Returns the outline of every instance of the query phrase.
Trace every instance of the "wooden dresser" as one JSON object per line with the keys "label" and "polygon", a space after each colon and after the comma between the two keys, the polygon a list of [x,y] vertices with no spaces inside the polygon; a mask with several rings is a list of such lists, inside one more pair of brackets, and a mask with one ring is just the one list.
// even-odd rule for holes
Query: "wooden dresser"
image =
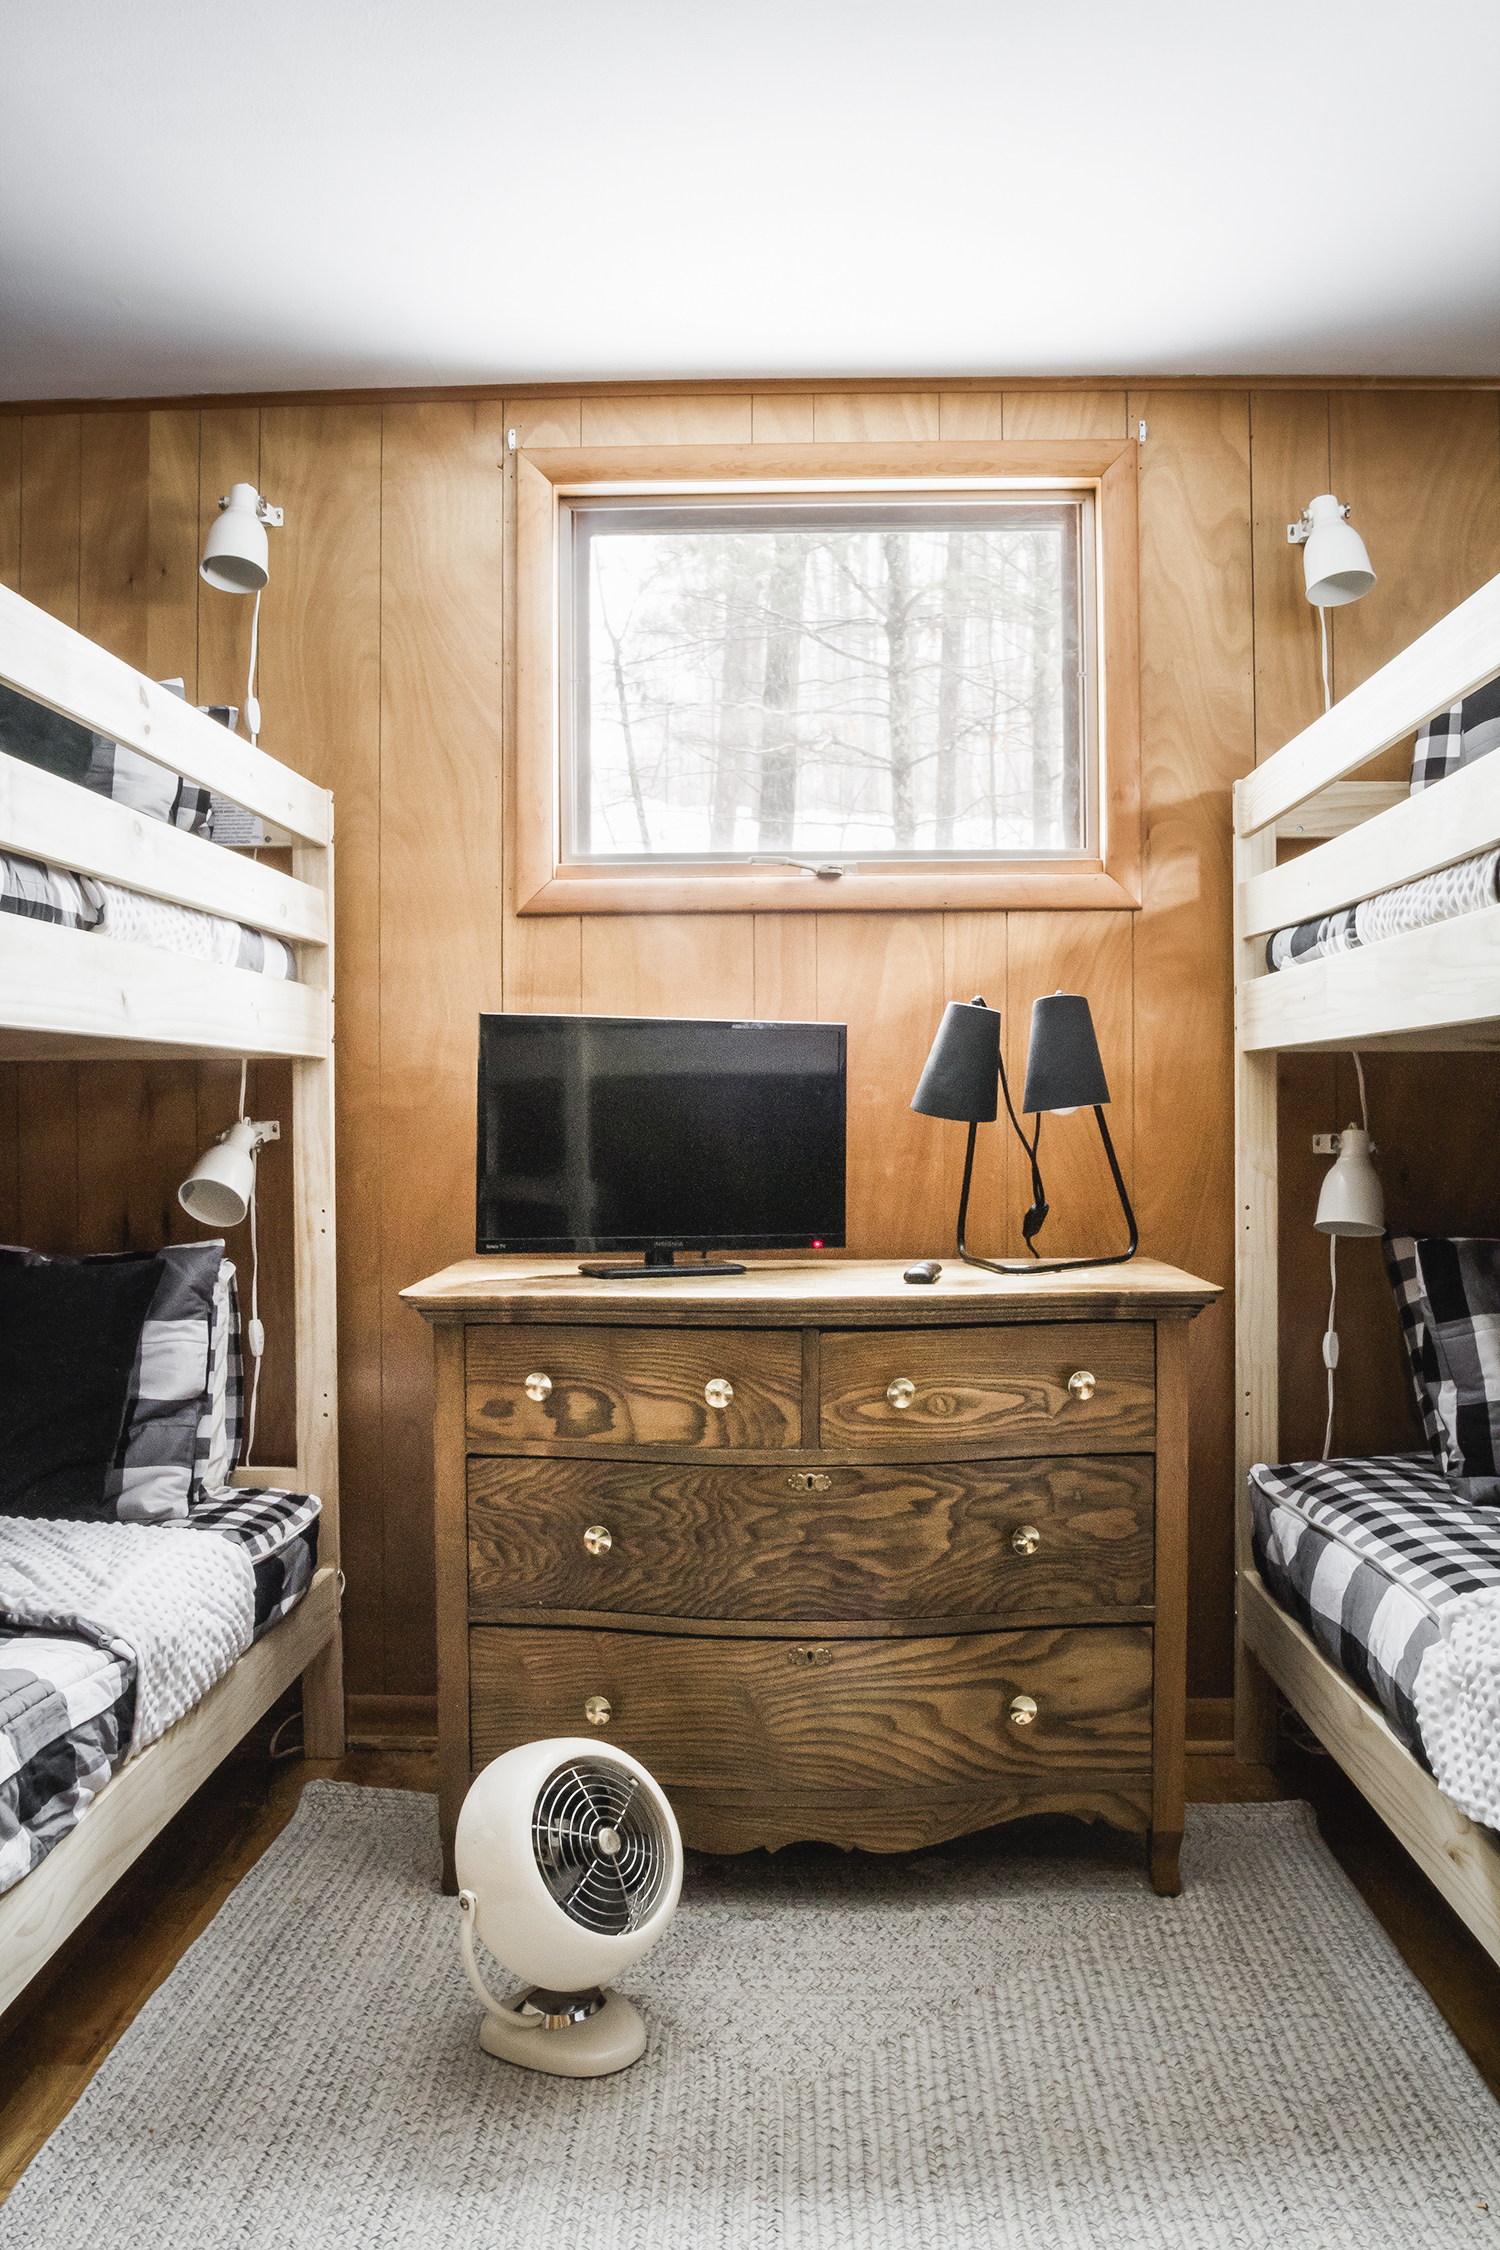
{"label": "wooden dresser", "polygon": [[724,1852],[812,1837],[879,1850],[909,1849],[1027,1813],[1064,1811],[1147,1832],[1156,1889],[1175,1894],[1183,1807],[1188,1392],[1186,1326],[1217,1288],[1147,1259],[1083,1274],[995,1277],[953,1262],[933,1287],[904,1284],[899,1265],[851,1261],[765,1264],[739,1276],[590,1281],[565,1262],[475,1258],[402,1292],[434,1328],[441,1813],[449,1884],[453,1827],[472,1773],[516,1743],[595,1729],[639,1757],[667,1789],[688,1845]]}

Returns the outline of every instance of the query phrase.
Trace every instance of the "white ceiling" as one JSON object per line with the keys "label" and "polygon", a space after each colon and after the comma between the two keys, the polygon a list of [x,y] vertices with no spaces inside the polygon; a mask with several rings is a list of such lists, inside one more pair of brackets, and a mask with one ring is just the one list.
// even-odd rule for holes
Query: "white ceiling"
{"label": "white ceiling", "polygon": [[658,377],[1272,373],[1463,376],[1500,374],[1500,8],[1491,0],[1267,0],[1233,9],[1209,0],[766,0],[735,8],[700,0],[237,0],[0,0],[0,395],[11,398]]}

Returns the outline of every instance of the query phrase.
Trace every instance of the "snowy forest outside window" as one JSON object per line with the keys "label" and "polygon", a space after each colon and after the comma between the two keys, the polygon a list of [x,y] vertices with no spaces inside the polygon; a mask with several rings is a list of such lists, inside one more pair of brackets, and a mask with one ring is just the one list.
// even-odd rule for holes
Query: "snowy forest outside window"
{"label": "snowy forest outside window", "polygon": [[562,564],[566,767],[564,859],[577,863],[745,861],[767,855],[869,862],[1070,860],[1098,849],[1093,660],[1093,500],[1088,494],[979,493],[593,499],[564,502]]}

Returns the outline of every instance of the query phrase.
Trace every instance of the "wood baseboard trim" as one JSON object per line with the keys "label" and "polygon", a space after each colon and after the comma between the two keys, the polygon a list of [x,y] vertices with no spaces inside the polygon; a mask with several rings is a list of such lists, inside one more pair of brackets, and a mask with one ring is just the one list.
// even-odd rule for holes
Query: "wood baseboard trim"
{"label": "wood baseboard trim", "polygon": [[1186,1751],[1189,1756],[1231,1757],[1234,1753],[1234,1702],[1232,1697],[1216,1698],[1189,1698],[1187,1702]]}
{"label": "wood baseboard trim", "polygon": [[346,1699],[346,1738],[349,1749],[400,1751],[432,1751],[437,1745],[437,1696],[348,1695]]}

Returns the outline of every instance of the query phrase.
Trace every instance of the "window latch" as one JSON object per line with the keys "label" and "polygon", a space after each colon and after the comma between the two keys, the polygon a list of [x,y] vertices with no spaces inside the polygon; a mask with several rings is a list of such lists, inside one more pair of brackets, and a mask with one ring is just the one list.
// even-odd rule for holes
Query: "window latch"
{"label": "window latch", "polygon": [[752,865],[765,865],[791,867],[810,873],[820,880],[836,880],[852,870],[845,864],[827,862],[814,864],[772,855],[751,855],[748,863]]}

